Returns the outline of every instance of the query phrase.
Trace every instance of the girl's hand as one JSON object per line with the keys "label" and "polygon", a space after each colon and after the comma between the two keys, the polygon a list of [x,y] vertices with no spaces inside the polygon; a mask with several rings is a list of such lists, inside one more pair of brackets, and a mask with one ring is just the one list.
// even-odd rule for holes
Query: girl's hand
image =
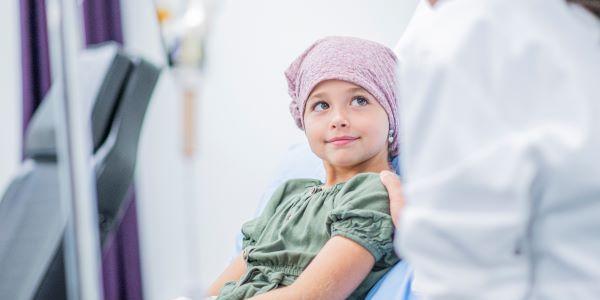
{"label": "girl's hand", "polygon": [[397,227],[400,223],[400,215],[405,203],[404,198],[402,186],[401,182],[398,176],[394,173],[386,170],[380,173],[380,178],[382,182],[386,188],[388,192],[390,201],[390,211],[393,223]]}

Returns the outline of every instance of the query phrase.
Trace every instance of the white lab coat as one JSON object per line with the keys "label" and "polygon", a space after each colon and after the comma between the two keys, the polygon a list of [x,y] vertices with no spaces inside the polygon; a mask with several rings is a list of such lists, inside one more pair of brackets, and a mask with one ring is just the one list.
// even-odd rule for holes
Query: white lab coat
{"label": "white lab coat", "polygon": [[569,5],[563,0],[446,0],[427,13],[433,15],[405,38],[399,48],[401,111],[401,155],[407,205],[402,215],[397,234],[397,244],[400,254],[408,259],[415,271],[414,291],[430,299],[600,299],[600,21],[580,6]]}

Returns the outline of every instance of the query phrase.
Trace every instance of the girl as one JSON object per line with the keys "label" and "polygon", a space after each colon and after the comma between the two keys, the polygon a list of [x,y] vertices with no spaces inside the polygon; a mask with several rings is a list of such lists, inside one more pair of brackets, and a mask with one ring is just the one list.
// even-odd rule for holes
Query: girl
{"label": "girl", "polygon": [[346,299],[363,299],[372,286],[399,260],[393,251],[392,236],[394,227],[390,216],[388,195],[380,180],[378,172],[391,169],[390,161],[397,153],[397,103],[395,87],[396,57],[390,49],[375,42],[349,37],[329,37],[316,42],[294,61],[285,73],[292,101],[290,109],[298,127],[304,131],[312,151],[322,160],[326,171],[326,179],[324,183],[314,179],[290,179],[276,190],[260,217],[245,223],[242,228],[243,238],[243,251],[210,287],[209,295],[218,295],[216,299]]}

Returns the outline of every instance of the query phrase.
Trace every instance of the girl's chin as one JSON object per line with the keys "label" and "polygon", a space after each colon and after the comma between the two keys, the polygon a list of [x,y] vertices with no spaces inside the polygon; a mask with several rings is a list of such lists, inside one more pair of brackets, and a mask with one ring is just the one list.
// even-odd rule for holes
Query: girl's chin
{"label": "girl's chin", "polygon": [[334,156],[335,157],[330,157],[328,160],[332,165],[342,167],[351,167],[360,164],[362,161],[355,156],[354,157]]}

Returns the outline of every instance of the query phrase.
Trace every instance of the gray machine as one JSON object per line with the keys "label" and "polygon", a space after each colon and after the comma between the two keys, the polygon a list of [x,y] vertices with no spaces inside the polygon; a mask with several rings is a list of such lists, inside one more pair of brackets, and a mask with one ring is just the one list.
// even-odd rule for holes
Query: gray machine
{"label": "gray machine", "polygon": [[[54,119],[53,101],[60,101],[51,89],[32,118],[24,143],[26,159],[21,169],[20,175],[11,182],[0,203],[0,299],[67,299],[62,244],[67,218],[61,212]],[[132,184],[139,139],[145,114],[160,72],[157,67],[142,59],[133,58],[120,51],[115,44],[107,44],[85,51],[86,58],[81,59],[82,73],[89,74],[87,80],[81,80],[89,100],[99,220],[100,242],[104,245],[107,235],[120,224],[119,211]]]}

